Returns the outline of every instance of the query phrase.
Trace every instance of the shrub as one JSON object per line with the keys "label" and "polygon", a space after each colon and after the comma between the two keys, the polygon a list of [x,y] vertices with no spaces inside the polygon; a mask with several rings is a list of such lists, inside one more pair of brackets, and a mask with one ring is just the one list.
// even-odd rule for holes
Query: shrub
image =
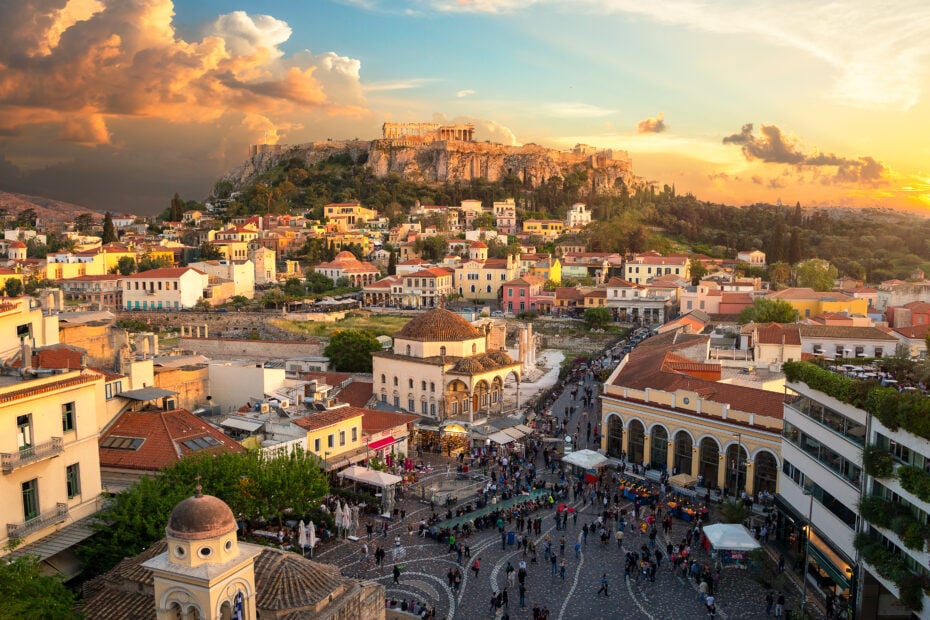
{"label": "shrub", "polygon": [[863,453],[863,465],[867,474],[879,479],[892,477],[894,473],[894,461],[892,456],[888,451],[873,445],[869,445],[864,448]]}
{"label": "shrub", "polygon": [[901,485],[904,489],[918,497],[925,502],[930,502],[930,474],[920,468],[912,466],[903,466],[899,468],[898,475]]}

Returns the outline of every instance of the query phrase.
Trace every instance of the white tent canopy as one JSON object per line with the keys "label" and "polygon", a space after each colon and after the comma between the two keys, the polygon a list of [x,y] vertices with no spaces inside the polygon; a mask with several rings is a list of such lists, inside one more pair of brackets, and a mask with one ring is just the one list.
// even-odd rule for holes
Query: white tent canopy
{"label": "white tent canopy", "polygon": [[515,441],[515,438],[508,434],[502,431],[499,431],[488,436],[488,439],[495,443],[503,445]]}
{"label": "white tent canopy", "polygon": [[577,466],[586,469],[593,469],[604,465],[609,459],[597,452],[587,449],[576,451],[562,457],[562,462]]}
{"label": "white tent canopy", "polygon": [[741,551],[749,551],[762,547],[742,524],[714,524],[703,527],[704,533],[711,545],[718,550]]}
{"label": "white tent canopy", "polygon": [[387,473],[359,466],[351,466],[338,473],[339,477],[374,486],[382,489],[394,485],[403,481],[402,477]]}

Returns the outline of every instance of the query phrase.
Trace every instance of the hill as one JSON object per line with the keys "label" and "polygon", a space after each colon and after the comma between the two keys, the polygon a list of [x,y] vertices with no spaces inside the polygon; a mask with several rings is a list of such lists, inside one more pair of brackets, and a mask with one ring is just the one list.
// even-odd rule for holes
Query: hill
{"label": "hill", "polygon": [[103,213],[79,205],[42,197],[0,191],[0,210],[4,210],[9,216],[14,216],[20,212],[29,209],[33,209],[40,222],[72,222],[78,214],[91,213],[103,217]]}

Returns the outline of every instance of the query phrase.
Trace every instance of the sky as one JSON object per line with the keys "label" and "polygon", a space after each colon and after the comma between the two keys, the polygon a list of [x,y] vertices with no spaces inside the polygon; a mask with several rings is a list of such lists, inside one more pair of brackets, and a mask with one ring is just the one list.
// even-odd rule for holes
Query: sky
{"label": "sky", "polygon": [[166,208],[173,194],[202,201],[222,174],[245,160],[249,143],[295,144],[314,140],[380,137],[382,122],[473,122],[478,140],[568,149],[579,143],[629,152],[637,177],[709,200],[738,205],[760,202],[825,206],[890,207],[930,212],[930,3],[925,0],[812,2],[805,0],[122,0],[3,0],[0,4],[0,190],[35,194],[120,213],[153,213]]}

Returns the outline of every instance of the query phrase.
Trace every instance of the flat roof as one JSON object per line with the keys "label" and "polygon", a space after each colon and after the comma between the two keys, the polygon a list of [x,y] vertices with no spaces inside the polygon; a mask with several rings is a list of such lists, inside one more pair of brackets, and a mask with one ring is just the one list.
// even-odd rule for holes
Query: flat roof
{"label": "flat roof", "polygon": [[156,387],[147,387],[137,389],[119,392],[118,396],[138,401],[149,401],[170,396],[178,395],[178,392]]}

